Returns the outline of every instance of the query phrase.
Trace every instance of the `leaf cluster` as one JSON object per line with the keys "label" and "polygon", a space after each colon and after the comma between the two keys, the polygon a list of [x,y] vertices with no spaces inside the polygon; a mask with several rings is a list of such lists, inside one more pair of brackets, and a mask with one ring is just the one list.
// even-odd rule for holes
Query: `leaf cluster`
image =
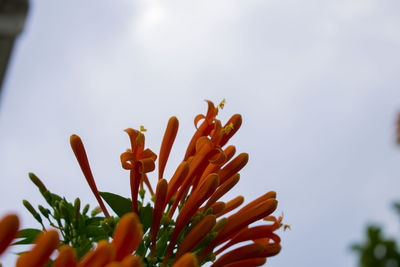
{"label": "leaf cluster", "polygon": [[[383,228],[377,225],[369,225],[366,229],[366,240],[362,243],[353,244],[351,247],[352,250],[358,254],[359,262],[359,267],[381,267],[400,266],[400,251],[397,243],[395,239],[391,237],[386,237],[384,234]],[[394,207],[396,211],[400,217],[400,203],[395,203]]]}
{"label": "leaf cluster", "polygon": [[107,218],[98,215],[100,214],[98,208],[93,209],[90,215],[88,212],[90,207],[88,203],[81,210],[81,203],[79,197],[71,204],[67,199],[49,191],[35,174],[29,173],[30,179],[37,187],[47,203],[47,207],[38,205],[36,210],[27,200],[23,200],[23,205],[41,225],[41,229],[33,228],[28,228],[20,230],[18,234],[19,240],[14,243],[14,245],[32,244],[38,234],[47,229],[45,225],[58,229],[61,235],[61,240],[62,244],[69,245],[74,248],[79,259],[85,254],[100,240],[109,239],[112,235],[117,220],[113,217]]}
{"label": "leaf cluster", "polygon": [[[40,224],[41,229],[35,228],[27,228],[19,231],[18,238],[14,245],[32,244],[37,236],[43,231],[46,231],[49,226],[58,229],[61,235],[61,240],[62,244],[69,245],[75,249],[78,258],[80,258],[93,248],[98,241],[103,240],[109,240],[120,218],[127,213],[132,212],[132,203],[131,199],[109,192],[99,192],[102,198],[114,212],[117,216],[107,218],[103,216],[99,207],[94,208],[89,215],[89,204],[85,205],[81,210],[80,198],[76,198],[73,204],[67,200],[67,199],[49,191],[38,177],[32,173],[29,173],[30,180],[36,185],[46,202],[48,207],[40,205],[35,208],[26,200],[22,201],[25,207]],[[170,240],[175,226],[175,221],[167,216],[173,203],[174,199],[171,200],[163,214],[161,219],[160,226],[156,239],[156,243],[155,256],[151,255],[151,239],[150,230],[153,219],[154,205],[153,200],[147,203],[144,202],[145,192],[142,188],[139,193],[141,200],[138,200],[138,206],[139,218],[142,225],[143,235],[142,241],[135,253],[141,256],[146,266],[161,266]],[[177,249],[179,245],[192,228],[207,215],[212,213],[212,208],[206,211],[195,215],[182,231],[177,241],[174,249]],[[204,249],[216,236],[218,230],[217,226],[205,236],[195,249],[195,254],[200,254]],[[174,261],[174,255],[172,255],[169,264]],[[181,207],[187,199],[184,199],[179,207]],[[212,260],[213,255],[209,255],[208,260]]]}

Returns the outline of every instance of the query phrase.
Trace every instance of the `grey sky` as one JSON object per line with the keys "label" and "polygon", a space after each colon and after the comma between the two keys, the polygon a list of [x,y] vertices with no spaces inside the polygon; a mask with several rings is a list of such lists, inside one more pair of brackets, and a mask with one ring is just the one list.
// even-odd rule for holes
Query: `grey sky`
{"label": "grey sky", "polygon": [[[244,120],[242,128],[232,140],[238,151],[250,153],[250,162],[241,174],[241,181],[231,195],[243,194],[248,201],[268,190],[277,190],[279,203],[277,214],[285,212],[285,222],[292,225],[292,231],[281,233],[283,250],[277,257],[270,259],[266,265],[271,267],[308,266],[355,266],[354,257],[347,250],[351,242],[360,240],[366,222],[371,220],[385,224],[391,233],[398,233],[398,223],[389,206],[392,201],[399,198],[400,152],[394,144],[394,121],[400,106],[400,33],[399,1],[390,0],[292,1],[288,0],[220,1],[77,1],[33,1],[25,31],[18,40],[2,95],[0,110],[0,215],[10,211],[17,211],[23,220],[23,226],[37,226],[22,206],[21,199],[27,199],[36,205],[43,202],[26,175],[30,171],[35,172],[53,192],[65,193],[70,200],[78,196],[85,202],[96,204],[69,147],[69,136],[73,133],[79,134],[84,142],[99,189],[128,195],[128,174],[120,168],[119,156],[129,145],[127,136],[122,130],[128,127],[138,128],[142,124],[148,129],[145,143],[157,153],[168,118],[174,114],[180,121],[180,130],[166,172],[170,174],[183,156],[184,150],[194,130],[193,117],[206,111],[205,98],[217,102],[226,97],[228,103],[220,116],[225,120],[233,113],[242,113]],[[9,255],[4,263],[14,261]]]}

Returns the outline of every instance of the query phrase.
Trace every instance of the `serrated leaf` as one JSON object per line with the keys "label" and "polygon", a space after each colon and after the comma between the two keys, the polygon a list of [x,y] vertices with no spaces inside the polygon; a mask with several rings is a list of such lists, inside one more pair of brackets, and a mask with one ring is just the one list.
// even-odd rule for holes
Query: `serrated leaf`
{"label": "serrated leaf", "polygon": [[132,204],[131,200],[128,199],[119,195],[107,192],[100,192],[101,197],[102,197],[116,214],[120,217],[127,213],[132,212]]}
{"label": "serrated leaf", "polygon": [[148,202],[147,206],[139,208],[139,215],[140,221],[143,227],[143,233],[147,233],[146,232],[150,227],[152,223],[153,217],[153,207]]}
{"label": "serrated leaf", "polygon": [[38,229],[28,228],[24,229],[23,229],[18,232],[17,238],[22,238],[22,240],[15,242],[11,245],[19,245],[28,244],[32,244],[33,242],[36,238],[42,231]]}

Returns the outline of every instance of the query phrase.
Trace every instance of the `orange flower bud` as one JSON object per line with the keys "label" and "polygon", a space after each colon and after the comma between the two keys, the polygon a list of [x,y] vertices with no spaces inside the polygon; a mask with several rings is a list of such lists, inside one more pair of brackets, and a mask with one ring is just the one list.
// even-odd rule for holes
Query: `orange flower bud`
{"label": "orange flower bud", "polygon": [[128,213],[123,216],[117,226],[114,232],[112,244],[115,246],[116,251],[116,255],[115,259],[118,261],[123,259],[126,256],[130,254],[137,248],[140,243],[142,239],[143,233],[142,226],[136,214],[132,213]]}
{"label": "orange flower bud", "polygon": [[158,174],[159,179],[162,179],[165,167],[166,164],[173,144],[176,137],[177,131],[178,131],[179,123],[178,119],[175,117],[171,117],[168,122],[167,128],[164,135],[160,150],[158,165],[159,163]]}
{"label": "orange flower bud", "polygon": [[21,255],[17,260],[16,267],[33,267],[42,266],[46,263],[53,252],[57,247],[59,243],[59,237],[57,231],[51,230],[46,232],[42,232],[35,241],[35,245],[30,251],[26,253]]}
{"label": "orange flower bud", "polygon": [[14,214],[9,214],[2,218],[0,222],[0,255],[3,253],[10,244],[17,234],[19,226],[19,221],[18,217]]}

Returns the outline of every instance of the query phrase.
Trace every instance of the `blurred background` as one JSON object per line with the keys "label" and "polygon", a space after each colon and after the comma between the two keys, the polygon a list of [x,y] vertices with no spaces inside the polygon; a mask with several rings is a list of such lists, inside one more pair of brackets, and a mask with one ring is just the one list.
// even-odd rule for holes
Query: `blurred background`
{"label": "blurred background", "polygon": [[[194,131],[193,119],[195,115],[206,112],[205,98],[218,103],[226,97],[226,105],[220,116],[224,123],[234,112],[242,114],[244,121],[241,129],[231,141],[239,152],[248,152],[251,160],[241,174],[241,181],[225,199],[241,194],[249,201],[269,190],[277,191],[279,204],[276,216],[284,212],[284,220],[293,230],[280,233],[283,249],[279,255],[268,260],[267,267],[306,266],[346,267],[357,266],[357,255],[350,250],[351,244],[364,240],[366,222],[379,222],[387,234],[397,235],[399,228],[397,215],[389,208],[391,203],[400,198],[400,150],[395,144],[395,120],[400,108],[400,16],[400,2],[393,0],[325,0],[184,1],[138,0],[133,1],[72,0],[68,1],[32,1],[22,33],[15,43],[2,89],[0,104],[0,216],[12,211],[21,215],[23,227],[39,225],[22,206],[22,198],[36,205],[44,202],[27,174],[32,171],[55,193],[64,194],[71,201],[77,196],[84,203],[96,204],[69,146],[69,136],[74,133],[80,135],[85,144],[98,189],[129,196],[128,173],[120,167],[119,155],[130,145],[124,128],[146,126],[146,146],[158,153],[164,131],[169,117],[175,115],[180,119],[180,129],[167,166],[166,177],[171,175],[183,157],[185,149]],[[12,266],[17,248],[13,248],[2,260],[5,266]]]}

